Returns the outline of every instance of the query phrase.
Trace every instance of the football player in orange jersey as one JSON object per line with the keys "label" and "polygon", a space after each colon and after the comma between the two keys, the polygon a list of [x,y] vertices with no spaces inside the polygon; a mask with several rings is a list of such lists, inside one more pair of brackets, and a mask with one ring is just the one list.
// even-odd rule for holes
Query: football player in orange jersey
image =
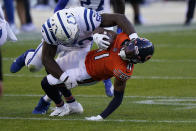
{"label": "football player in orange jersey", "polygon": [[126,81],[131,77],[133,70],[135,64],[139,63],[143,63],[150,59],[154,52],[154,47],[152,43],[148,40],[143,38],[137,38],[133,40],[130,40],[128,35],[124,33],[117,35],[112,31],[108,31],[105,34],[109,33],[108,36],[115,38],[113,42],[107,50],[98,49],[88,52],[89,53],[78,51],[74,51],[69,53],[65,56],[58,59],[57,58],[57,62],[63,71],[64,71],[68,74],[66,80],[73,80],[69,81],[63,82],[57,79],[50,74],[43,79],[41,83],[43,89],[48,96],[55,102],[56,106],[55,110],[49,116],[62,116],[67,115],[71,113],[69,109],[64,103],[59,94],[58,89],[62,92],[62,96],[65,90],[70,89],[69,87],[74,87],[69,85],[76,81],[78,85],[88,84],[93,83],[110,78],[114,76],[115,77],[114,82],[114,96],[112,100],[104,111],[100,115],[96,116],[87,117],[84,119],[91,120],[100,120],[104,119],[112,113],[121,103],[123,99],[124,90],[126,86]]}

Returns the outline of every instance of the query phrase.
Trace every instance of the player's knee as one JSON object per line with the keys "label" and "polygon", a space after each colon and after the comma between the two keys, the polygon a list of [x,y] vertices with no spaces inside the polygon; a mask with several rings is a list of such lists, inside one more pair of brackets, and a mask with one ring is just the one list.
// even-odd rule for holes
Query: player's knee
{"label": "player's knee", "polygon": [[31,72],[38,72],[41,68],[42,67],[38,67],[35,65],[30,64],[28,65],[27,66],[28,70]]}
{"label": "player's knee", "polygon": [[30,72],[38,72],[42,67],[42,65],[40,61],[42,60],[36,60],[36,58],[33,58],[34,52],[29,52],[26,57],[25,60],[25,64]]}
{"label": "player's knee", "polygon": [[47,77],[44,77],[41,82],[41,85],[43,90],[48,90],[46,89],[50,88],[50,84],[48,82]]}

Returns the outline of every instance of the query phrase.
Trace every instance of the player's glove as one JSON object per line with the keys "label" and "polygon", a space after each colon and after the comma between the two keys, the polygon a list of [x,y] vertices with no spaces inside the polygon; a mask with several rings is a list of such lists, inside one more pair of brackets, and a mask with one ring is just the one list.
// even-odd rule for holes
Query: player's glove
{"label": "player's glove", "polygon": [[85,117],[86,120],[93,121],[99,121],[104,119],[99,115],[97,116]]}
{"label": "player's glove", "polygon": [[68,90],[69,89],[73,88],[77,86],[78,86],[77,80],[72,77],[71,78],[71,74],[70,76],[67,72],[65,72],[60,76],[60,80],[64,82],[64,83]]}
{"label": "player's glove", "polygon": [[134,39],[138,38],[138,37],[137,33],[133,33],[129,35],[130,40],[134,40]]}
{"label": "player's glove", "polygon": [[109,38],[107,35],[103,34],[100,34],[96,33],[93,35],[93,39],[94,41],[100,49],[106,49],[110,46],[110,42],[106,41],[110,39]]}

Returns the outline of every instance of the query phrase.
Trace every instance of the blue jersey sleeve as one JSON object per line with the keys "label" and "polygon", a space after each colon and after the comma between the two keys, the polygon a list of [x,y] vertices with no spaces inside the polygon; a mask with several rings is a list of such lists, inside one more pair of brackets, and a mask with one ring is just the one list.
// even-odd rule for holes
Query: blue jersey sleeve
{"label": "blue jersey sleeve", "polygon": [[62,9],[64,9],[69,1],[70,0],[59,0],[54,10],[54,13]]}

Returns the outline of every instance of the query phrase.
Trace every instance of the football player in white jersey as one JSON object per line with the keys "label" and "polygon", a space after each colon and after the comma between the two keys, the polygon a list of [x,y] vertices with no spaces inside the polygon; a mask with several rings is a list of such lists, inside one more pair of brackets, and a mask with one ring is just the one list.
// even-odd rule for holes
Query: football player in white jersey
{"label": "football player in white jersey", "polygon": [[[93,9],[102,13],[105,12],[110,12],[110,2],[113,3],[113,7],[115,13],[119,13],[124,14],[125,8],[125,1],[123,0],[59,0],[54,11],[55,12],[62,9],[70,7],[82,6],[88,8]],[[41,114],[47,111],[50,104],[50,99],[46,96],[41,97],[41,98],[38,104],[35,108],[33,112],[33,113],[37,114]],[[28,68],[29,66],[30,71],[38,71],[42,66],[42,65],[41,61],[36,61],[37,65],[33,65],[33,60],[40,59],[41,59],[40,55],[40,51],[36,50],[36,52],[37,52],[32,61],[28,63]],[[104,82],[106,94],[109,96],[113,96],[113,86],[110,79],[109,80],[105,80]],[[16,72],[16,70],[20,69],[20,67],[24,65],[24,62],[21,62],[21,65],[18,66],[15,64],[17,68],[13,70],[11,68],[11,72]],[[34,54],[35,50],[29,50],[26,52],[31,52],[28,54]],[[25,57],[27,53],[23,53],[25,54],[20,57],[23,58]],[[37,48],[40,49],[42,48],[42,44]],[[67,50],[73,50],[73,48],[67,48]],[[23,61],[25,60],[18,59],[18,61]],[[68,94],[72,94],[68,91],[67,90]],[[58,52],[60,52],[59,50]]]}
{"label": "football player in white jersey", "polygon": [[[15,62],[13,62],[11,69],[12,72],[19,71],[25,64],[34,71],[39,69],[42,65],[42,62],[45,67],[46,71],[62,81],[68,80],[66,72],[63,72],[56,62],[54,58],[55,54],[61,51],[79,50],[84,51],[89,51],[90,46],[90,42],[87,41],[92,41],[92,37],[90,37],[92,32],[95,28],[100,27],[109,27],[113,26],[118,25],[122,28],[125,33],[130,34],[130,39],[137,37],[134,27],[132,25],[124,15],[118,14],[101,14],[101,15],[97,12],[90,9],[85,8],[81,7],[71,8],[62,10],[57,12],[50,18],[47,21],[42,27],[42,31],[43,41],[34,52],[30,51],[26,51],[24,54],[17,58]],[[109,46],[109,42],[102,40],[108,36],[100,34],[97,38],[99,42],[98,45],[102,48],[106,48]],[[71,104],[76,103],[77,106],[81,104],[77,103],[71,94],[72,93],[68,90],[66,101]],[[50,103],[41,104],[47,110]],[[74,112],[83,112],[83,108],[79,108],[82,109]],[[83,37],[88,35],[89,37]],[[71,78],[68,79],[71,81]]]}
{"label": "football player in white jersey", "polygon": [[[59,0],[54,11],[56,12],[57,11],[65,8],[81,6],[86,8],[95,10],[99,12],[100,13],[111,13],[110,1],[112,3],[115,14],[116,13],[124,14],[125,10],[125,0]],[[107,96],[112,97],[114,94],[113,88],[114,90],[114,88],[112,84],[111,79],[108,79],[103,81],[104,82],[105,90]],[[114,29],[111,26],[110,28],[106,28],[112,30]],[[39,103],[38,106],[36,107],[39,107]]]}
{"label": "football player in white jersey", "polygon": [[[55,11],[55,12],[62,9],[71,7],[75,7],[80,6],[90,9],[92,9],[100,13],[111,13],[111,9],[110,2],[111,2],[114,8],[113,8],[115,13],[117,13],[124,14],[125,10],[125,0],[59,0],[56,6]],[[110,79],[102,81],[104,82],[104,83],[106,95],[110,97],[113,96],[113,87],[112,83]],[[111,27],[106,29],[113,30],[113,28]],[[119,29],[118,30],[119,32]]]}

